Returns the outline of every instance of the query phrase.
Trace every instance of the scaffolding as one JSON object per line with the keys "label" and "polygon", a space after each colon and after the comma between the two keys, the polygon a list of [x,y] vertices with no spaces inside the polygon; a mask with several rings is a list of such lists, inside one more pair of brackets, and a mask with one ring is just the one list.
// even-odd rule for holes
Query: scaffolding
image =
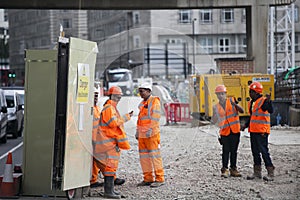
{"label": "scaffolding", "polygon": [[270,16],[269,47],[269,67],[270,65],[269,74],[275,74],[275,77],[277,77],[277,74],[292,68],[295,67],[295,25],[294,21],[295,15],[295,7],[293,2],[292,4],[287,6],[271,7],[270,10]]}

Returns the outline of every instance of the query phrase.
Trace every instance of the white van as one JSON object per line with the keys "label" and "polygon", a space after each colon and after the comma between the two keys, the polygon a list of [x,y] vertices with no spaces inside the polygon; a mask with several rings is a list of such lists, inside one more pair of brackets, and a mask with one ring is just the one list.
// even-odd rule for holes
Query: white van
{"label": "white van", "polygon": [[17,138],[18,136],[22,136],[23,127],[24,121],[24,110],[23,112],[24,106],[24,101],[21,94],[19,93],[23,93],[17,90],[9,89],[5,89],[4,92],[6,100],[7,105],[8,117],[7,134],[11,134],[13,138]]}
{"label": "white van", "polygon": [[0,126],[1,130],[0,131],[0,142],[2,143],[6,143],[7,141],[7,123],[8,121],[7,106],[5,97],[4,92],[1,88],[0,90]]}

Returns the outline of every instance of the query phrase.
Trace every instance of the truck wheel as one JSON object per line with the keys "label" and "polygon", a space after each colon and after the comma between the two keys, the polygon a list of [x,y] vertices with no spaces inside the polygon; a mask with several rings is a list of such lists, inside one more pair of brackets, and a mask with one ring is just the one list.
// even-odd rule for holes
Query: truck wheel
{"label": "truck wheel", "polygon": [[12,133],[14,139],[18,138],[18,131],[17,130]]}
{"label": "truck wheel", "polygon": [[6,134],[0,139],[0,143],[6,143],[7,141],[7,135]]}
{"label": "truck wheel", "polygon": [[22,120],[20,130],[18,132],[18,137],[21,137],[22,136],[22,132],[24,127],[24,120]]}

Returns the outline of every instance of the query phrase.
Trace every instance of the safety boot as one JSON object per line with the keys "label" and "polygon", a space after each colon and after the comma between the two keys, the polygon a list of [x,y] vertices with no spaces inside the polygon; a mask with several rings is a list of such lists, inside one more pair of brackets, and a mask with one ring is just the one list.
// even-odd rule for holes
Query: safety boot
{"label": "safety boot", "polygon": [[229,176],[229,170],[228,169],[223,167],[222,169],[221,167],[221,177],[228,178]]}
{"label": "safety boot", "polygon": [[121,195],[117,195],[114,190],[114,177],[112,176],[105,176],[104,179],[104,193],[103,197],[105,198],[112,199],[121,199]]}
{"label": "safety boot", "polygon": [[247,180],[252,180],[256,178],[257,178],[261,179],[262,177],[262,170],[261,165],[254,165],[253,169],[254,171],[252,175],[251,176],[247,176]]}
{"label": "safety boot", "polygon": [[125,179],[116,178],[114,181],[114,185],[121,185],[125,183]]}
{"label": "safety boot", "polygon": [[273,166],[268,166],[270,167],[266,167],[268,174],[268,175],[263,177],[263,180],[268,181],[273,181],[274,179],[274,171],[275,167]]}
{"label": "safety boot", "polygon": [[235,177],[241,177],[241,175],[239,171],[238,171],[236,167],[232,167],[234,168],[230,168],[230,176]]}

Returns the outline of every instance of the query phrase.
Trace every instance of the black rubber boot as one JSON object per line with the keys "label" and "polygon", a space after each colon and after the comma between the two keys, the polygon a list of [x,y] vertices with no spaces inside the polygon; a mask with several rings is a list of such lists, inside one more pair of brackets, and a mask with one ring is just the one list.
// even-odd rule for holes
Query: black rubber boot
{"label": "black rubber boot", "polygon": [[114,184],[117,185],[121,185],[125,183],[125,179],[116,178],[114,181]]}
{"label": "black rubber boot", "polygon": [[104,198],[115,199],[121,199],[121,196],[114,193],[114,177],[112,176],[105,176],[104,179],[104,196],[103,196]]}

